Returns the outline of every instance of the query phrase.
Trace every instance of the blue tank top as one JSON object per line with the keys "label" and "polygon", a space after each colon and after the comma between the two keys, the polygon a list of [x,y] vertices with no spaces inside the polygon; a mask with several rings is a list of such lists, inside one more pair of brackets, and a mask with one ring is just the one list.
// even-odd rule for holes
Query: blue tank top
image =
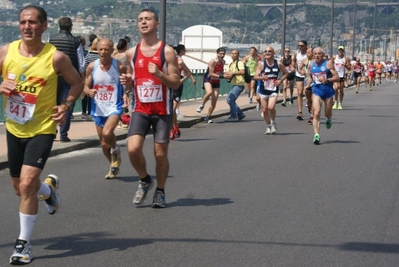
{"label": "blue tank top", "polygon": [[331,74],[330,70],[326,66],[328,61],[324,60],[320,65],[317,65],[315,61],[312,64],[310,71],[310,75],[312,76],[313,84],[313,88],[316,88],[321,90],[326,89],[332,88],[333,84],[331,82],[323,83],[319,82],[319,77],[325,77],[326,79],[331,76]]}
{"label": "blue tank top", "polygon": [[269,66],[266,61],[267,60],[263,60],[264,68],[261,73],[261,77],[264,74],[266,74],[268,78],[268,80],[264,81],[260,81],[260,94],[266,95],[270,95],[274,93],[278,92],[278,87],[276,86],[276,82],[278,78],[279,72],[280,72],[277,59],[276,61],[275,59],[274,62],[272,66]]}

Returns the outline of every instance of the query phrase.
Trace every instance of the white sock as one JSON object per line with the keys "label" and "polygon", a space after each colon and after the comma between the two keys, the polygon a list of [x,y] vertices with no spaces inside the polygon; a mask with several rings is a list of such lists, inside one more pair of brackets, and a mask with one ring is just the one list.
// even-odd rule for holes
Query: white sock
{"label": "white sock", "polygon": [[20,234],[18,239],[26,240],[28,242],[30,241],[30,237],[36,220],[37,215],[33,215],[23,214],[21,212],[19,213],[20,219]]}
{"label": "white sock", "polygon": [[176,114],[180,114],[180,113],[179,109],[176,109]]}
{"label": "white sock", "polygon": [[50,186],[44,183],[42,181],[39,189],[37,193],[39,195],[44,195],[42,196],[47,197],[51,195],[51,191],[52,192],[50,187],[48,187]]}
{"label": "white sock", "polygon": [[119,152],[120,149],[118,145],[114,148],[111,148],[111,149],[110,153],[113,154],[117,154],[115,153]]}

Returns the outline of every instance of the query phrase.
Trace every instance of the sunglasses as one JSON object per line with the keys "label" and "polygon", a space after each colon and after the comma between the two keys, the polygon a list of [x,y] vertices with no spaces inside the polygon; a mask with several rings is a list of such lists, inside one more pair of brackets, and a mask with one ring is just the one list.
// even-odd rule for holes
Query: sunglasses
{"label": "sunglasses", "polygon": [[274,51],[270,50],[264,50],[264,53],[272,53]]}

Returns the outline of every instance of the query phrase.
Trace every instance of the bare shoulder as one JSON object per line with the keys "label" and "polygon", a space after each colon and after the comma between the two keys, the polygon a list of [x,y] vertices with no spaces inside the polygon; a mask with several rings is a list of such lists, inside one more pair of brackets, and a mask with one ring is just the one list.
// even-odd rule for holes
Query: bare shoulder
{"label": "bare shoulder", "polygon": [[2,66],[6,57],[8,51],[9,45],[7,44],[0,47],[0,66]]}

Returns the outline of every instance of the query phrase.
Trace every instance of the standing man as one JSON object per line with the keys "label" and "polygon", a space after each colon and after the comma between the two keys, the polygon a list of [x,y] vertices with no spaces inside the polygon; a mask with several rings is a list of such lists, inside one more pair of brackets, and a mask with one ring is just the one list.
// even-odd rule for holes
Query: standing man
{"label": "standing man", "polygon": [[334,111],[335,109],[342,110],[342,104],[344,96],[344,92],[345,82],[346,77],[345,72],[347,69],[351,69],[351,66],[349,57],[345,56],[344,53],[345,51],[343,46],[339,46],[338,49],[338,53],[334,58],[333,56],[332,61],[334,64],[335,70],[336,70],[340,78],[340,80],[334,84],[335,90],[334,103],[333,107]]}
{"label": "standing man", "polygon": [[298,113],[296,117],[299,120],[303,120],[303,116],[302,109],[303,99],[302,101],[303,95],[304,85],[305,75],[302,74],[298,72],[298,68],[303,59],[307,58],[307,42],[306,40],[302,40],[298,42],[298,46],[299,50],[294,54],[292,62],[292,67],[296,69],[295,76],[296,74],[296,85],[297,93],[298,109]]}
{"label": "standing man", "polygon": [[226,73],[224,73],[224,78],[229,80],[232,86],[227,98],[227,102],[230,107],[230,117],[224,122],[236,122],[240,121],[246,117],[239,107],[236,103],[236,99],[237,99],[244,89],[245,85],[244,75],[245,71],[244,64],[243,62],[239,60],[239,51],[234,49],[231,53],[232,63],[229,64],[228,69]]}
{"label": "standing man", "polygon": [[253,97],[255,94],[255,88],[256,82],[253,77],[254,77],[256,70],[257,62],[261,60],[258,57],[257,50],[255,47],[251,47],[249,53],[243,60],[244,64],[248,67],[250,74],[251,78],[251,82],[248,85],[248,89],[249,103],[252,104],[253,102]]}
{"label": "standing man", "polygon": [[[71,33],[73,24],[72,25],[72,20],[68,17],[62,17],[59,21],[59,25],[60,31],[56,34],[51,36],[49,42],[54,45],[57,49],[67,55],[70,59],[75,69],[84,76],[85,64],[84,51],[79,38],[72,35]],[[73,113],[73,107],[66,113],[66,119],[65,123],[60,128],[60,142],[69,142],[71,141],[68,136],[68,132],[70,128],[70,124]],[[61,75],[58,80],[58,104],[65,100],[69,93],[71,86],[65,80]]]}
{"label": "standing man", "polygon": [[[63,124],[66,119],[66,113],[72,106],[74,101],[78,99],[83,89],[83,84],[81,78],[66,55],[56,50],[54,46],[49,43],[42,43],[42,34],[47,28],[47,12],[40,7],[28,5],[19,11],[19,27],[21,39],[5,45],[0,48],[0,70],[4,80],[0,85],[0,94],[3,95],[6,118],[7,140],[9,167],[12,185],[16,195],[20,196],[19,216],[20,220],[20,233],[13,250],[10,260],[10,264],[17,265],[31,263],[33,256],[30,245],[30,239],[38,212],[38,196],[45,201],[47,212],[54,215],[60,206],[60,199],[58,195],[59,179],[53,174],[48,175],[44,182],[40,182],[40,176],[50,154],[56,131],[57,124]],[[61,104],[57,105],[57,80],[60,74],[71,86],[69,93]]]}
{"label": "standing man", "polygon": [[333,84],[334,82],[338,82],[340,79],[337,72],[334,67],[333,62],[323,59],[324,52],[321,47],[316,47],[313,51],[313,60],[310,64],[310,75],[308,81],[309,83],[314,82],[312,93],[312,105],[314,118],[313,119],[313,126],[314,134],[313,143],[317,145],[320,143],[320,137],[319,133],[320,127],[320,116],[322,103],[324,102],[325,106],[326,128],[330,129],[332,125],[331,121],[332,113],[333,96],[335,95]]}
{"label": "standing man", "polygon": [[157,32],[159,25],[158,15],[152,9],[142,9],[138,16],[138,29],[141,35],[141,39],[139,43],[126,52],[127,61],[129,62],[127,74],[123,74],[120,78],[123,85],[130,85],[134,79],[134,97],[135,101],[133,105],[131,119],[135,123],[130,123],[127,134],[128,138],[128,150],[130,161],[140,177],[140,182],[136,193],[133,200],[134,205],[139,205],[143,203],[149,190],[153,187],[154,182],[149,175],[146,168],[146,161],[143,152],[144,139],[152,126],[154,138],[154,151],[156,166],[157,187],[154,194],[152,208],[164,208],[166,205],[164,190],[169,170],[168,152],[169,136],[172,119],[171,115],[173,103],[171,88],[178,88],[180,84],[180,76],[175,53],[173,48],[167,45],[157,37]]}
{"label": "standing man", "polygon": [[[275,134],[277,130],[275,121],[276,115],[276,111],[275,106],[278,98],[279,88],[278,88],[287,77],[289,73],[282,63],[277,61],[274,57],[274,50],[272,46],[267,46],[264,52],[264,60],[258,63],[256,73],[254,78],[256,81],[260,81],[259,96],[260,96],[263,116],[266,123],[266,129],[265,134]],[[282,76],[279,80],[278,77],[280,72],[282,72]]]}
{"label": "standing man", "polygon": [[120,75],[126,72],[127,68],[122,62],[112,58],[113,49],[113,43],[108,39],[101,39],[97,45],[98,54],[100,58],[89,64],[86,71],[85,90],[86,94],[90,97],[92,102],[91,107],[92,107],[90,115],[92,116],[101,144],[104,155],[110,163],[110,167],[109,171],[105,177],[107,179],[114,179],[118,173],[121,162],[120,149],[118,145],[114,131],[120,119],[123,109],[124,100],[123,97],[124,93],[129,94],[130,88],[125,91],[119,80]]}
{"label": "standing man", "polygon": [[202,104],[195,110],[199,113],[202,111],[207,101],[211,98],[211,105],[208,110],[207,116],[205,118],[205,123],[212,123],[211,116],[216,106],[219,95],[220,83],[220,79],[223,78],[224,67],[225,63],[224,58],[226,52],[225,48],[221,47],[216,50],[217,56],[209,61],[207,70],[204,76],[204,89],[206,93],[203,98]]}

